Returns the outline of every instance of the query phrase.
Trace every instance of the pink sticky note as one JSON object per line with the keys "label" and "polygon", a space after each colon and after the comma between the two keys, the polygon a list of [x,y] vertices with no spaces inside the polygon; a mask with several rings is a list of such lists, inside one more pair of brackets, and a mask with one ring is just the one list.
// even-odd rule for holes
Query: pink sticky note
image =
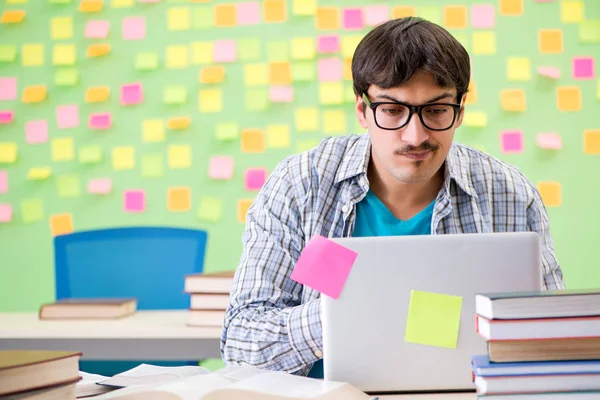
{"label": "pink sticky note", "polygon": [[91,20],[87,22],[84,33],[84,36],[88,38],[98,39],[102,39],[107,38],[109,33],[110,27],[110,22],[106,20]]}
{"label": "pink sticky note", "polygon": [[562,148],[562,141],[561,136],[555,133],[541,133],[537,135],[536,140],[538,147],[545,149],[549,149],[558,150]]}
{"label": "pink sticky note", "polygon": [[208,174],[211,179],[224,180],[228,180],[233,178],[234,166],[234,161],[233,157],[227,156],[214,156],[210,158],[209,165],[209,169]]}
{"label": "pink sticky note", "polygon": [[295,281],[311,288],[334,299],[338,298],[344,286],[356,258],[357,253],[322,236],[316,234],[305,246],[295,266],[290,278]]}
{"label": "pink sticky note", "polygon": [[366,6],[364,9],[365,18],[364,16],[365,24],[368,26],[374,26],[380,24],[389,20],[389,7],[386,5],[374,5],[370,6]]}
{"label": "pink sticky note", "polygon": [[236,4],[237,23],[242,26],[249,25],[255,25],[260,23],[260,3],[255,1],[256,2],[244,2]]}
{"label": "pink sticky note", "polygon": [[323,54],[336,53],[340,51],[340,41],[339,36],[333,35],[327,35],[323,36],[319,36],[317,42],[317,52]]}
{"label": "pink sticky note", "polygon": [[90,129],[109,129],[112,124],[112,119],[110,113],[97,113],[95,114],[91,114],[89,118],[88,125]]}
{"label": "pink sticky note", "polygon": [[141,190],[129,190],[124,192],[124,210],[127,212],[139,213],[144,212],[145,208],[145,191]]}
{"label": "pink sticky note", "polygon": [[472,28],[494,28],[495,24],[495,7],[491,4],[475,4],[471,6],[471,24]]}
{"label": "pink sticky note", "polygon": [[4,170],[0,170],[0,194],[4,194],[8,192],[8,172]]}
{"label": "pink sticky note", "polygon": [[25,126],[26,136],[26,144],[37,144],[46,143],[48,140],[48,124],[46,120],[33,120],[27,122]]}
{"label": "pink sticky note", "polygon": [[0,101],[4,101],[13,100],[17,99],[18,94],[17,91],[17,78],[13,77],[0,77]]}
{"label": "pink sticky note", "polygon": [[265,182],[267,178],[267,170],[263,168],[248,168],[245,173],[245,190],[257,191],[261,189]]}
{"label": "pink sticky note", "polygon": [[14,118],[14,112],[10,110],[0,110],[0,124],[8,124],[13,122]]}
{"label": "pink sticky note", "polygon": [[63,106],[58,106],[56,109],[56,117],[57,127],[60,129],[65,129],[78,127],[80,122],[79,118],[78,105],[65,105]]}
{"label": "pink sticky note", "polygon": [[143,101],[143,89],[141,83],[133,83],[131,84],[125,84],[121,86],[121,95],[120,99],[121,105],[129,105],[138,104]]}
{"label": "pink sticky note", "polygon": [[277,103],[289,103],[293,102],[294,94],[294,89],[290,86],[273,86],[269,88],[269,101]]}
{"label": "pink sticky note", "polygon": [[128,17],[123,19],[122,26],[122,36],[124,40],[140,40],[145,38],[146,34],[146,21],[145,17]]}
{"label": "pink sticky note", "polygon": [[361,8],[347,8],[343,10],[343,25],[345,29],[350,30],[359,30],[364,27],[363,16],[363,12]]}
{"label": "pink sticky note", "polygon": [[89,193],[94,194],[109,194],[112,189],[112,183],[111,179],[107,179],[101,178],[103,179],[89,179],[87,188]]}
{"label": "pink sticky note", "polygon": [[324,82],[339,82],[342,78],[342,66],[341,61],[337,58],[323,58],[318,60],[318,77],[319,81]]}
{"label": "pink sticky note", "polygon": [[12,206],[9,204],[0,204],[0,223],[7,223],[11,221],[12,219]]}
{"label": "pink sticky note", "polygon": [[561,75],[561,73],[560,69],[553,67],[547,66],[537,67],[537,72],[539,75],[554,79],[559,79]]}
{"label": "pink sticky note", "polygon": [[573,77],[576,79],[593,79],[595,75],[595,59],[592,57],[574,57],[572,64]]}
{"label": "pink sticky note", "polygon": [[523,135],[521,131],[504,131],[501,135],[501,148],[503,152],[508,153],[518,153],[522,152],[524,147],[523,140]]}
{"label": "pink sticky note", "polygon": [[215,63],[222,62],[232,62],[236,61],[236,42],[233,40],[215,40],[214,45],[214,49],[213,58]]}

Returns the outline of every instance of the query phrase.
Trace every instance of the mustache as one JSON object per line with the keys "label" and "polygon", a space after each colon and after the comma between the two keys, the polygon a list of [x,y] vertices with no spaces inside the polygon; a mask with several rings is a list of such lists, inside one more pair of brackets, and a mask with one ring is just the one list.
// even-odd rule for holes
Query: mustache
{"label": "mustache", "polygon": [[416,146],[408,145],[400,149],[395,150],[394,154],[398,155],[402,155],[408,153],[417,152],[436,151],[440,147],[429,142],[424,142],[418,146]]}

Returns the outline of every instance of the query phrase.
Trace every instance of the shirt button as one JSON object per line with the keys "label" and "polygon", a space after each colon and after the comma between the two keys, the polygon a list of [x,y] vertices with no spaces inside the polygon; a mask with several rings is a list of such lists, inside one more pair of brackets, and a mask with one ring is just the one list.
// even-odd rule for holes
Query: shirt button
{"label": "shirt button", "polygon": [[348,207],[349,206],[345,205],[342,207],[342,210],[345,214],[348,210]]}
{"label": "shirt button", "polygon": [[316,357],[321,358],[323,357],[323,355],[322,351],[318,350],[316,350],[314,354],[315,354]]}

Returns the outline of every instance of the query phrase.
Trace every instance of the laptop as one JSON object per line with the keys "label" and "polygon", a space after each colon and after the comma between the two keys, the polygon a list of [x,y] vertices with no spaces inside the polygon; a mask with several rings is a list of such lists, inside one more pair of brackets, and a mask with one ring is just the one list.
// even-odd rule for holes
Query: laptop
{"label": "laptop", "polygon": [[[513,232],[509,233],[490,233],[379,237],[339,238],[331,240],[354,251],[358,254],[338,300],[322,294],[323,363],[325,380],[348,382],[368,393],[411,392],[474,391],[471,368],[472,355],[487,353],[486,341],[475,332],[474,294],[482,292],[527,291],[542,290],[541,242],[537,232]],[[423,299],[427,299],[430,294],[462,297],[462,304],[457,305],[460,315],[455,315],[455,325],[460,318],[456,348],[425,344],[404,341],[412,290],[416,291],[415,302],[422,314]],[[411,330],[421,322],[411,317]],[[456,298],[452,297],[449,303],[456,305]]]}

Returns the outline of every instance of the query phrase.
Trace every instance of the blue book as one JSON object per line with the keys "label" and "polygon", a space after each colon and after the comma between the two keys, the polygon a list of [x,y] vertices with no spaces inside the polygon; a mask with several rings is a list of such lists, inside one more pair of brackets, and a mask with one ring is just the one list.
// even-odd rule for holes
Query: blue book
{"label": "blue book", "polygon": [[552,375],[569,375],[592,374],[600,374],[600,360],[562,361],[527,362],[495,363],[490,361],[488,355],[476,355],[472,357],[472,366],[475,376],[488,377],[515,376]]}

